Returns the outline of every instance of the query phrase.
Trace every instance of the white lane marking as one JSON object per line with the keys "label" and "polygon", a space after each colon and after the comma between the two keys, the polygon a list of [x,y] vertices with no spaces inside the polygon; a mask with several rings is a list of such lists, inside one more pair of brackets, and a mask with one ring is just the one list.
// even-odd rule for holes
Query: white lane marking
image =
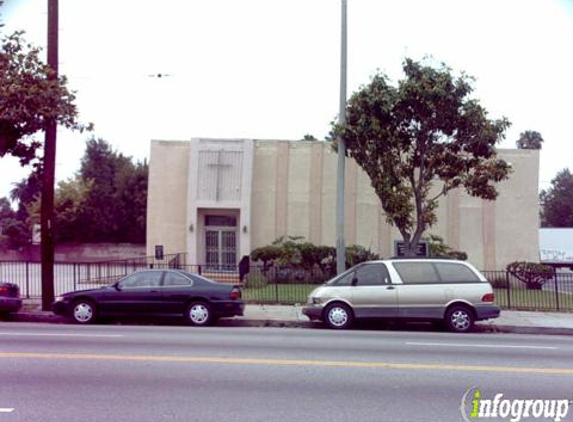
{"label": "white lane marking", "polygon": [[0,335],[5,336],[36,336],[41,337],[48,336],[57,337],[91,337],[106,338],[110,338],[125,337],[125,335],[117,334],[88,334],[66,333],[33,333],[11,332],[0,332]]}
{"label": "white lane marking", "polygon": [[0,408],[0,413],[10,413],[14,411],[16,409],[12,408]]}
{"label": "white lane marking", "polygon": [[469,344],[447,343],[436,343],[414,342],[406,342],[406,345],[419,346],[429,346],[452,347],[460,347],[483,348],[509,348],[516,349],[514,348],[531,349],[538,349],[553,350],[558,349],[558,347],[548,346],[521,345],[498,345],[476,344]]}

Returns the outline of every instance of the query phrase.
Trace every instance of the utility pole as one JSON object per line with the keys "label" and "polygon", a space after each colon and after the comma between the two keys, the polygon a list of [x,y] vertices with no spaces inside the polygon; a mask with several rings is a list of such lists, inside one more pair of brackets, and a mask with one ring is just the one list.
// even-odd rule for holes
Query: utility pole
{"label": "utility pole", "polygon": [[[336,216],[337,242],[336,248],[337,266],[337,273],[339,274],[345,271],[345,257],[344,222],[344,196],[345,174],[345,161],[346,149],[343,139],[339,136],[338,141],[337,193]],[[343,125],[346,121],[345,111],[346,107],[347,51],[347,0],[341,0],[341,62],[340,87],[339,123]]]}
{"label": "utility pole", "polygon": [[[42,310],[49,311],[54,298],[54,197],[57,121],[48,122],[45,135],[41,208],[41,264],[42,286]],[[58,0],[48,0],[48,26],[47,62],[51,70],[50,79],[58,79]]]}

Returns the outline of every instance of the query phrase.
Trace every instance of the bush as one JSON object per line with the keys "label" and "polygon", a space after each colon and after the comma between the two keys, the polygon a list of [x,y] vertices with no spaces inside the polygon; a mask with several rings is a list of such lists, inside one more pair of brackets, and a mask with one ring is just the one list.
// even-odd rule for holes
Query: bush
{"label": "bush", "polygon": [[429,235],[429,237],[425,239],[428,243],[429,247],[429,251],[430,257],[435,258],[440,258],[460,260],[466,261],[468,257],[466,253],[462,251],[455,250],[448,246],[444,241],[442,237],[435,235]]}
{"label": "bush", "polygon": [[[262,271],[268,283],[317,283],[326,281],[336,275],[336,248],[322,245],[315,245],[309,242],[305,242],[303,237],[284,236],[277,239],[270,245],[254,249],[251,253],[251,260],[263,263]],[[380,259],[378,255],[359,245],[351,245],[346,248],[346,269],[365,261]]]}
{"label": "bush", "polygon": [[351,245],[346,248],[346,268],[352,267],[363,262],[380,259],[378,255],[373,253],[368,249],[362,246],[358,245]]}
{"label": "bush", "polygon": [[531,289],[540,290],[545,282],[553,278],[554,274],[553,269],[549,266],[537,263],[522,261],[517,261],[508,264],[506,268],[508,272],[519,280],[526,284],[526,288]]}
{"label": "bush", "polygon": [[252,288],[261,288],[266,286],[268,282],[265,276],[259,273],[252,273],[247,275],[245,283],[245,287]]}
{"label": "bush", "polygon": [[507,277],[507,273],[505,272],[497,272],[494,274],[488,274],[487,277],[488,282],[495,288],[507,289],[509,283]]}

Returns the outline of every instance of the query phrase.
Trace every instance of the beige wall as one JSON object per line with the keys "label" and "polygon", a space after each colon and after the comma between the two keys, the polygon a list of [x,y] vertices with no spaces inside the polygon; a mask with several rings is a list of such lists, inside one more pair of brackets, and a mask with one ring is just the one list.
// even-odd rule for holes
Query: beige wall
{"label": "beige wall", "polygon": [[[335,245],[335,213],[337,156],[326,143],[305,141],[255,141],[252,162],[250,242],[253,249],[270,243],[282,235],[303,236],[316,244]],[[509,180],[498,185],[499,199],[494,202],[480,200],[458,191],[452,192],[442,199],[438,211],[439,222],[427,232],[442,236],[447,244],[468,253],[470,262],[483,269],[503,269],[506,264],[514,260],[537,260],[538,248],[538,151],[522,150],[500,150],[499,155],[513,165],[514,171]],[[154,244],[164,244],[166,253],[185,251],[186,213],[190,212],[185,195],[189,178],[188,164],[189,142],[163,142],[153,141],[152,146],[148,207],[148,253],[152,253]],[[387,223],[369,179],[353,160],[348,159],[346,166],[345,199],[345,244],[360,244],[386,257],[394,255],[394,241],[400,239],[399,232]]]}
{"label": "beige wall", "polygon": [[149,166],[148,200],[147,211],[147,256],[154,256],[154,245],[164,245],[164,253],[169,254],[185,252],[187,248],[186,242],[187,230],[187,195],[189,179],[189,161],[190,143],[177,141],[151,141],[151,150]]}
{"label": "beige wall", "polygon": [[[257,141],[255,145],[253,188],[253,213],[254,219],[252,243],[253,248],[268,244],[283,234],[303,236],[317,244],[335,245],[335,213],[337,156],[326,143],[301,141],[293,142]],[[439,221],[427,232],[443,237],[447,244],[468,253],[470,261],[480,268],[488,270],[500,269],[513,260],[537,260],[538,247],[537,232],[539,226],[537,189],[539,156],[537,151],[521,150],[500,150],[499,155],[514,166],[514,171],[508,180],[498,185],[499,199],[493,202],[474,198],[460,191],[454,191],[441,200],[437,213]],[[402,239],[398,231],[387,223],[376,195],[367,176],[352,160],[348,158],[346,168],[345,197],[345,240],[347,245],[359,244],[388,257],[394,255],[394,241]]]}

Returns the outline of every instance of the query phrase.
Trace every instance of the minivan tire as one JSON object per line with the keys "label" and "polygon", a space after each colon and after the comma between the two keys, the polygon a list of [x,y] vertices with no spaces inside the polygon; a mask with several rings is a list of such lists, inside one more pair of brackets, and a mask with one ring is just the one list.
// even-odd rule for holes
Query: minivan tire
{"label": "minivan tire", "polygon": [[342,303],[336,302],[338,303],[333,303],[327,306],[324,312],[323,320],[328,327],[334,329],[346,329],[350,327],[353,323],[354,317],[352,310],[348,305]]}
{"label": "minivan tire", "polygon": [[466,333],[471,331],[474,326],[475,318],[471,309],[466,306],[460,305],[455,305],[447,310],[444,321],[446,326],[449,331],[459,333]]}

